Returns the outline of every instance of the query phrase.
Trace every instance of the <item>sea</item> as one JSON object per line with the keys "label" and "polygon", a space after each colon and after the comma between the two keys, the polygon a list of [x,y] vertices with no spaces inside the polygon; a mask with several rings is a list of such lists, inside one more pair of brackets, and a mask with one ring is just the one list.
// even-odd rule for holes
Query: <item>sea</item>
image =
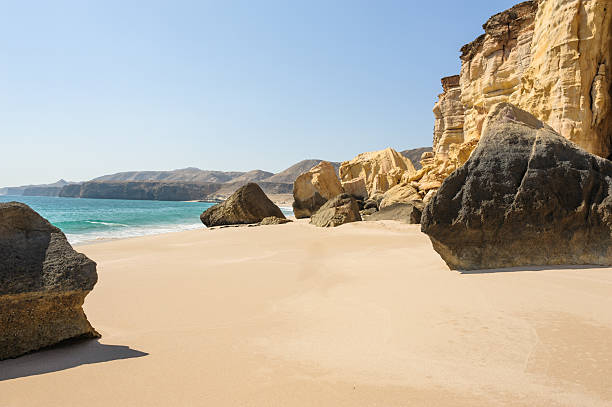
{"label": "sea", "polygon": [[[133,237],[204,228],[199,218],[200,214],[215,203],[133,200],[97,199],[75,198],[18,196],[0,195],[0,202],[16,201],[25,203],[64,232],[71,244],[80,244],[106,240]],[[292,215],[291,208],[280,208],[287,215]]]}

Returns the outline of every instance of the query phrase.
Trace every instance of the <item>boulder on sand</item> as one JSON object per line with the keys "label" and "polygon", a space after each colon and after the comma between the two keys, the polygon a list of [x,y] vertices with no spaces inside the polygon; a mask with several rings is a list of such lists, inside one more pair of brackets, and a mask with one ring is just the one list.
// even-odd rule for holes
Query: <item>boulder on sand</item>
{"label": "boulder on sand", "polygon": [[366,217],[364,220],[368,221],[391,220],[399,221],[399,222],[411,224],[420,224],[422,212],[424,206],[421,200],[409,203],[395,203],[382,209],[381,210]]}
{"label": "boulder on sand", "polygon": [[72,338],[96,338],[100,335],[95,331],[88,321],[82,307],[85,297],[93,288],[97,281],[96,263],[73,249],[62,232],[25,204],[14,202],[0,204],[0,360],[19,356]]}
{"label": "boulder on sand", "polygon": [[253,183],[250,183],[240,188],[224,202],[214,206],[204,211],[200,217],[201,221],[208,227],[228,225],[247,224],[251,224],[260,222],[265,218],[273,216],[279,218],[285,218],[280,208],[271,201],[257,184]]}
{"label": "boulder on sand", "polygon": [[299,175],[294,183],[293,192],[294,201],[293,206],[293,211],[296,218],[308,218],[330,199],[344,192],[340,181],[332,164],[326,161],[322,161],[308,171]]}
{"label": "boulder on sand", "polygon": [[483,135],[476,149],[466,163],[447,178],[424,210],[422,221],[422,231],[429,235],[435,249],[452,269],[467,270],[500,268],[517,266],[575,264],[612,265],[612,162],[584,151],[526,112],[506,103],[493,107],[484,124]]}
{"label": "boulder on sand", "polygon": [[316,226],[323,227],[335,227],[343,224],[362,220],[356,199],[352,195],[346,194],[341,194],[330,200],[321,207],[311,218],[310,223]]}

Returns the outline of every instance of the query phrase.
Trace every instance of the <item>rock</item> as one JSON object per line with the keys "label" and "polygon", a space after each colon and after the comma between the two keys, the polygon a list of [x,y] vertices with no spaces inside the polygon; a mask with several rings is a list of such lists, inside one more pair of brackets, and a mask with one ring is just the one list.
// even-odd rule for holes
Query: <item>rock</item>
{"label": "rock", "polygon": [[366,182],[364,178],[355,178],[347,181],[343,181],[341,184],[345,192],[346,193],[351,195],[359,199],[366,199],[368,196],[368,191],[366,187]]}
{"label": "rock", "polygon": [[403,177],[407,177],[412,176],[416,172],[411,161],[391,148],[379,151],[363,153],[353,159],[342,163],[339,170],[340,176],[345,192],[357,197],[365,199],[375,194],[383,194],[392,187],[400,183]]}
{"label": "rock", "polygon": [[284,218],[281,218],[273,216],[271,217],[267,217],[262,220],[259,224],[260,226],[273,225],[278,225],[282,224],[291,223],[292,221],[288,219]]}
{"label": "rock", "polygon": [[284,219],[285,217],[280,209],[271,201],[257,184],[253,183],[250,183],[240,188],[229,198],[224,202],[207,209],[200,217],[201,221],[208,227],[215,226],[259,223],[265,218],[273,216]]}
{"label": "rock", "polygon": [[417,189],[424,192],[420,186],[432,186],[431,181],[442,181],[466,162],[477,145],[482,133],[484,120],[492,107],[501,102],[509,102],[529,112],[550,126],[557,132],[587,151],[605,158],[612,156],[612,99],[610,95],[612,54],[610,39],[612,32],[612,17],[610,0],[593,0],[586,2],[578,0],[541,0],[523,2],[490,18],[484,25],[484,34],[462,48],[460,77],[457,84],[456,77],[443,78],[444,91],[434,109],[436,120],[433,143],[434,157],[422,158],[423,170],[418,172],[411,181],[418,181]]}
{"label": "rock", "polygon": [[421,200],[421,195],[419,195],[418,190],[409,184],[400,184],[391,189],[385,193],[379,205],[379,209],[383,209],[397,203],[408,203]]}
{"label": "rock", "polygon": [[375,213],[379,211],[375,208],[369,208],[360,211],[360,216],[361,214],[362,219]]}
{"label": "rock", "polygon": [[323,161],[307,171],[298,176],[294,184],[293,191],[294,202],[293,203],[293,211],[296,218],[308,218],[314,213],[326,202],[330,199],[342,193],[343,189],[334,167],[329,162]]}
{"label": "rock", "polygon": [[420,200],[415,202],[407,203],[395,203],[365,218],[366,221],[393,220],[410,224],[420,224],[422,212],[424,205]]}
{"label": "rock", "polygon": [[584,151],[530,114],[507,103],[502,103],[492,109],[483,127],[483,135],[478,146],[465,165],[449,176],[424,210],[422,221],[422,231],[429,235],[435,249],[452,269],[466,270],[535,265],[581,264],[612,265],[612,162]]}
{"label": "rock", "polygon": [[432,151],[432,147],[422,147],[420,148],[405,150],[400,152],[401,155],[409,159],[412,163],[415,169],[418,170],[422,168],[422,164],[420,161],[424,153],[431,154],[433,155]]}
{"label": "rock", "polygon": [[429,190],[423,199],[423,204],[426,205],[431,201],[436,194],[437,192],[437,190]]}
{"label": "rock", "polygon": [[82,307],[85,298],[97,282],[96,263],[73,249],[62,232],[47,221],[25,204],[14,202],[0,203],[0,360],[19,356],[72,338],[96,338],[100,335],[95,331],[88,321]]}
{"label": "rock", "polygon": [[362,220],[356,199],[352,196],[346,193],[337,196],[326,203],[311,217],[310,223],[316,226],[323,227],[335,227],[343,224]]}
{"label": "rock", "polygon": [[379,206],[379,204],[376,200],[372,199],[369,199],[364,202],[364,210],[371,209],[375,209],[375,211],[377,211]]}

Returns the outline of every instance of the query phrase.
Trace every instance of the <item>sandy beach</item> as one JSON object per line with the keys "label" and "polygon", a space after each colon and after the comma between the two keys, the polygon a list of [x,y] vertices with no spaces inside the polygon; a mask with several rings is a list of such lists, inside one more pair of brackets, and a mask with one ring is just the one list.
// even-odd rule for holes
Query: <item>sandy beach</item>
{"label": "sandy beach", "polygon": [[191,231],[115,241],[77,247],[98,263],[99,283],[84,303],[88,318],[103,337],[98,341],[86,341],[0,362],[0,406],[244,406],[612,406],[612,269],[600,268],[529,268],[463,275],[448,269],[417,226],[386,222],[348,224],[335,229],[315,228],[301,221],[290,225]]}

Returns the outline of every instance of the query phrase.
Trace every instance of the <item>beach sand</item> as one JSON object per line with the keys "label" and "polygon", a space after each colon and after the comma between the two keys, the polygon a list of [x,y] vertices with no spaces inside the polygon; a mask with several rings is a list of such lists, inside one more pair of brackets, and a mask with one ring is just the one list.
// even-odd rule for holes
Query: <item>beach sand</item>
{"label": "beach sand", "polygon": [[46,406],[213,406],[612,406],[612,268],[528,268],[476,274],[462,274],[449,270],[417,226],[386,222],[350,224],[334,229],[317,229],[302,221],[293,224],[252,228],[205,229],[79,246],[79,250],[98,262],[99,283],[86,300],[85,309],[90,321],[104,337],[0,362],[0,407]]}

